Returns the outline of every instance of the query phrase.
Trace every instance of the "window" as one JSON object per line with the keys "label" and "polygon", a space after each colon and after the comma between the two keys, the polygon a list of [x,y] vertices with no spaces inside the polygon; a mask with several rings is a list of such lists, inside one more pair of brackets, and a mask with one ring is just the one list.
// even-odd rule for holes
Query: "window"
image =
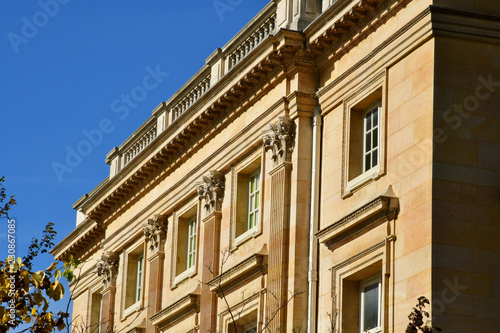
{"label": "window", "polygon": [[100,333],[101,331],[101,321],[102,297],[101,291],[99,290],[100,291],[93,292],[91,296],[91,300],[90,305],[91,303],[90,316],[90,322],[89,329],[91,332]]}
{"label": "window", "polygon": [[238,245],[258,234],[261,230],[261,219],[262,189],[261,150],[251,156],[238,167],[233,168],[233,181],[232,183],[234,196],[233,198],[231,232],[231,243]]}
{"label": "window", "polygon": [[196,270],[198,239],[198,205],[193,205],[181,212],[177,215],[176,222],[174,226],[175,229],[173,234],[174,240],[174,247],[175,251],[172,254],[172,262],[173,274],[172,287],[194,274]]}
{"label": "window", "polygon": [[381,104],[381,101],[379,100],[364,111],[363,116],[363,172],[368,171],[378,165],[380,160],[379,153],[379,147],[380,137],[379,124],[380,124],[379,120]]}
{"label": "window", "polygon": [[144,255],[143,248],[142,246],[126,254],[126,259],[125,284],[124,289],[125,293],[124,314],[126,316],[140,308],[143,295],[144,275]]}
{"label": "window", "polygon": [[381,280],[379,276],[360,283],[360,333],[368,332],[373,333],[381,331]]}
{"label": "window", "polygon": [[350,262],[336,272],[336,268],[332,269],[332,274],[338,276],[341,287],[340,301],[338,307],[341,313],[341,332],[348,333],[377,333],[382,331],[382,317],[383,313],[382,304],[382,261],[378,258],[382,255],[378,255],[365,263],[366,266],[353,272],[353,268],[359,269],[359,262],[355,263]]}
{"label": "window", "polygon": [[194,266],[196,254],[196,246],[197,228],[197,224],[196,217],[190,219],[188,223],[187,248],[187,264],[186,269],[188,269]]}
{"label": "window", "polygon": [[[236,326],[231,320],[228,324],[228,328],[227,332],[232,333],[258,333],[257,326],[257,319],[258,313],[257,309],[256,309],[244,315],[243,314],[240,318],[236,318]],[[235,326],[237,327],[235,331]]]}
{"label": "window", "polygon": [[258,170],[249,176],[248,189],[249,194],[248,203],[248,210],[247,227],[247,231],[258,225],[259,221],[260,194],[260,170]]}
{"label": "window", "polygon": [[361,91],[356,91],[344,101],[344,115],[343,148],[344,162],[342,165],[342,190],[341,192],[343,197],[350,195],[353,191],[370,181],[378,178],[385,173],[385,143],[384,139],[385,127],[384,123],[385,115],[383,86],[382,79],[376,85],[369,90],[365,87],[361,87]]}
{"label": "window", "polygon": [[143,271],[144,259],[142,253],[136,260],[136,281],[135,298],[135,302],[139,302],[141,299],[142,292],[143,288]]}

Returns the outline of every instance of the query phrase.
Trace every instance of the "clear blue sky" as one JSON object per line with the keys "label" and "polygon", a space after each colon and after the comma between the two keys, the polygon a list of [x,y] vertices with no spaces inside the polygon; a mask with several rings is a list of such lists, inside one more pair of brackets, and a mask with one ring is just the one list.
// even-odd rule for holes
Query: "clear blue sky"
{"label": "clear blue sky", "polygon": [[[113,147],[118,146],[151,115],[151,111],[161,102],[165,101],[204,65],[204,61],[216,48],[221,47],[270,1],[264,0],[215,0],[189,1],[155,0],[144,1],[116,0],[101,1],[51,0],[32,1],[2,0],[0,4],[0,104],[2,147],[0,158],[0,176],[6,176],[5,186],[9,194],[15,194],[18,203],[10,215],[17,220],[17,247],[19,256],[23,255],[32,237],[39,236],[44,225],[50,221],[55,223],[59,242],[75,228],[75,214],[71,205],[84,194],[89,192],[109,174],[109,166],[104,163],[105,156]],[[54,161],[64,165],[68,147],[73,150],[85,137],[82,131],[92,131],[105,118],[110,119],[113,127],[78,165],[58,178],[53,168]],[[157,69],[169,75],[121,120],[112,110],[111,103],[141,84],[148,68]],[[5,257],[7,252],[6,235],[7,227],[4,223],[0,230],[0,253]]]}

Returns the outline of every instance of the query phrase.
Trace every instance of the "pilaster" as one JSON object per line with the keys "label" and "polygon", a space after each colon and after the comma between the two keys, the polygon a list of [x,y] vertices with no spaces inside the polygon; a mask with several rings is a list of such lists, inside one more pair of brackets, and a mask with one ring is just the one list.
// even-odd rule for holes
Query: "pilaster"
{"label": "pilaster", "polygon": [[104,251],[97,263],[97,272],[98,276],[102,277],[103,285],[103,289],[101,292],[102,296],[101,317],[100,323],[102,332],[112,332],[113,330],[116,287],[116,281],[118,272],[119,258],[116,253]]}
{"label": "pilaster", "polygon": [[215,171],[211,171],[209,176],[204,176],[202,182],[197,183],[197,189],[200,201],[204,200],[204,207],[206,214],[202,221],[203,249],[201,260],[203,264],[201,270],[202,286],[200,300],[200,311],[201,315],[200,326],[200,332],[215,332],[217,319],[217,295],[211,291],[208,282],[219,274],[220,229],[222,213],[221,213],[225,187],[225,175],[221,172]]}
{"label": "pilaster", "polygon": [[288,277],[289,228],[290,214],[290,185],[292,165],[291,161],[295,138],[294,122],[287,116],[281,116],[276,124],[270,124],[270,129],[262,134],[266,152],[270,150],[274,168],[270,171],[271,181],[270,233],[269,250],[268,284],[267,307],[267,320],[271,320],[269,327],[271,332],[286,332],[286,313]]}
{"label": "pilaster", "polygon": [[143,224],[143,231],[145,236],[145,240],[149,245],[149,250],[150,250],[148,258],[149,264],[149,279],[147,317],[147,325],[146,332],[159,332],[158,328],[155,327],[150,319],[152,316],[161,310],[164,264],[165,255],[164,250],[167,232],[167,218],[162,215],[155,215],[152,219],[148,219],[147,223]]}

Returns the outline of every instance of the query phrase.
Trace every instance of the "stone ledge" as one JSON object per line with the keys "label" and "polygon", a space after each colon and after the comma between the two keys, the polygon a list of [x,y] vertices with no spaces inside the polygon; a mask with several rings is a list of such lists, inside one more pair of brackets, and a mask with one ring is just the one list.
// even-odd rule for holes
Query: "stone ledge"
{"label": "stone ledge", "polygon": [[219,297],[222,297],[222,292],[226,292],[259,274],[263,275],[267,273],[267,262],[268,254],[267,247],[265,244],[260,251],[241,261],[241,262],[209,281],[208,284],[212,292],[216,292]]}
{"label": "stone ledge", "polygon": [[316,233],[319,242],[324,244],[331,250],[347,239],[353,237],[360,232],[376,223],[394,219],[399,209],[399,199],[393,191],[392,186],[389,186],[385,192],[367,203],[357,208],[332,224]]}
{"label": "stone ledge", "polygon": [[200,303],[201,287],[199,284],[194,290],[170,305],[160,311],[154,315],[150,317],[153,325],[157,327],[162,331],[166,327],[190,313],[194,311],[199,312]]}

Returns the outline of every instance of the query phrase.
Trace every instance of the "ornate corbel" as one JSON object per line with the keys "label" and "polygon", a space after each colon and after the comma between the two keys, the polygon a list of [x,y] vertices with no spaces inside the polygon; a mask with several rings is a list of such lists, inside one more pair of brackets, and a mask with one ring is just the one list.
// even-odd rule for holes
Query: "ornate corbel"
{"label": "ornate corbel", "polygon": [[143,230],[145,237],[146,242],[149,242],[149,248],[153,253],[157,253],[166,239],[167,229],[167,220],[166,216],[162,215],[154,215],[154,217],[147,220],[147,223],[143,224]]}
{"label": "ornate corbel", "polygon": [[295,133],[293,120],[287,116],[280,116],[279,121],[275,124],[269,124],[270,129],[263,132],[263,139],[265,151],[271,150],[271,157],[275,164],[278,165],[283,162],[291,162],[291,158],[294,146]]}
{"label": "ornate corbel", "polygon": [[225,177],[222,172],[214,171],[210,171],[210,176],[203,176],[203,181],[197,183],[197,189],[200,200],[204,199],[205,201],[204,207],[207,211],[208,215],[213,212],[222,210],[222,204],[224,195],[225,185]]}
{"label": "ornate corbel", "polygon": [[112,252],[104,251],[101,256],[101,258],[97,260],[97,275],[103,278],[103,284],[104,290],[112,286],[115,286],[117,277],[119,262],[119,258],[118,254]]}

